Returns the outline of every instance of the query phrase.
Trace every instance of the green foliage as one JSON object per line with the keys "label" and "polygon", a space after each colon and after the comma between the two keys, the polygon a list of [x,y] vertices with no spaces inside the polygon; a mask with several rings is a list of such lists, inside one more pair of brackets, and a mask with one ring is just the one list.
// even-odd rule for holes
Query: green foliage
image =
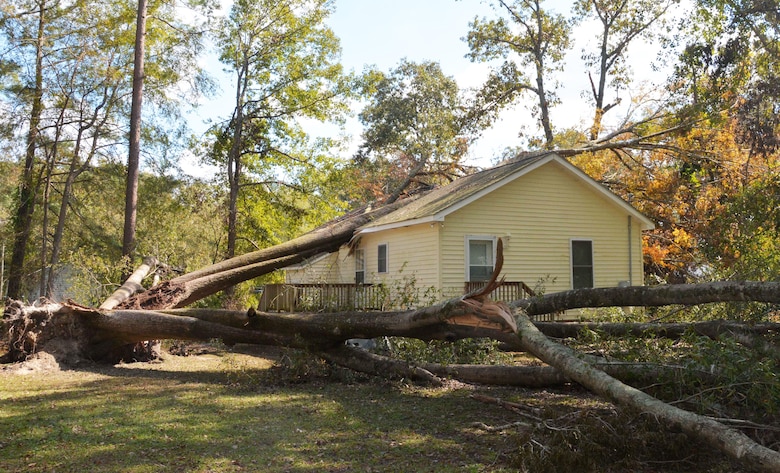
{"label": "green foliage", "polygon": [[741,344],[735,338],[724,335],[716,341],[690,332],[678,340],[659,337],[638,337],[628,336],[614,337],[587,329],[572,344],[582,352],[605,357],[607,361],[635,363],[651,363],[661,368],[659,381],[649,388],[649,392],[662,399],[684,408],[697,410],[702,414],[717,417],[743,418],[763,423],[765,416],[774,416],[780,413],[780,385],[776,375],[780,368],[780,360],[777,356],[759,349]]}
{"label": "green foliage", "polygon": [[487,62],[503,60],[501,65],[493,68],[490,75],[475,98],[471,113],[472,117],[486,126],[493,122],[501,111],[515,102],[522,92],[529,92],[536,96],[533,111],[544,131],[544,147],[551,148],[554,139],[552,122],[549,109],[559,102],[555,92],[558,83],[553,76],[563,70],[563,59],[571,44],[569,32],[572,23],[562,15],[549,12],[543,8],[541,0],[529,1],[511,1],[492,4],[498,14],[506,14],[508,19],[501,17],[493,20],[475,18],[470,24],[467,39],[470,51],[467,56],[473,61]]}
{"label": "green foliage", "polygon": [[[0,37],[5,46],[1,64],[8,74],[3,77],[4,110],[15,110],[6,117],[12,125],[2,124],[5,156],[15,161],[27,156],[23,145],[31,123],[35,131],[31,176],[40,176],[30,182],[29,194],[35,195],[34,211],[24,221],[31,231],[28,241],[23,243],[28,247],[25,268],[13,268],[14,273],[47,274],[73,267],[60,256],[85,251],[68,233],[83,224],[82,234],[100,231],[101,249],[117,238],[113,228],[113,219],[103,222],[94,221],[91,215],[72,215],[73,209],[84,209],[77,200],[96,188],[81,188],[93,182],[89,171],[125,157],[126,117],[129,113],[132,82],[132,53],[136,18],[136,4],[116,1],[34,2],[24,0],[20,2],[3,2],[0,12]],[[171,170],[181,135],[181,102],[171,92],[198,94],[200,81],[197,60],[201,35],[195,33],[198,14],[181,15],[180,3],[164,1],[149,5],[146,42],[145,98],[148,105],[143,132],[145,151]],[[116,200],[98,202],[101,212],[111,204],[121,208],[124,200],[121,193]],[[37,100],[43,104],[44,112],[40,117],[34,116]],[[106,259],[116,257],[110,247]],[[192,2],[189,7],[203,6],[203,2]],[[43,40],[36,44],[35,38],[40,35]],[[117,178],[125,172],[119,167]]]}
{"label": "green foliage", "polygon": [[693,370],[709,371],[718,381],[709,385],[695,379],[682,379],[689,389],[680,386],[681,396],[687,394],[681,401],[691,408],[695,408],[704,414],[719,417],[728,417],[749,418],[757,422],[763,422],[765,416],[776,416],[780,411],[780,381],[777,376],[780,371],[780,359],[775,355],[739,343],[733,338],[723,335],[718,341],[690,334],[680,342],[689,345],[683,365]]}
{"label": "green foliage", "polygon": [[725,211],[720,214],[715,224],[721,230],[710,239],[704,249],[710,260],[716,262],[714,272],[720,277],[738,280],[755,280],[770,281],[780,279],[780,173],[769,173],[759,178],[743,188],[728,202]]}
{"label": "green foliage", "polygon": [[485,364],[489,365],[510,363],[512,359],[510,354],[503,352],[499,349],[500,343],[490,339],[464,339],[453,342],[449,341],[434,340],[426,342],[421,340],[397,337],[386,337],[380,341],[379,350],[385,352],[391,357],[404,360],[409,363],[470,364]]}
{"label": "green foliage", "polygon": [[379,284],[377,292],[379,307],[383,310],[407,310],[432,305],[441,298],[440,292],[434,286],[424,287],[419,287],[415,274],[409,275],[402,275],[405,268],[405,264],[398,272],[398,276],[392,279],[392,284],[383,283]]}
{"label": "green foliage", "polygon": [[358,117],[365,126],[362,144],[350,169],[363,194],[351,197],[361,203],[412,189],[408,180],[412,178],[424,181],[417,185],[422,188],[442,183],[460,174],[458,167],[475,132],[466,118],[466,102],[454,78],[445,75],[438,64],[430,61],[415,63],[403,60],[395,69],[386,74],[372,72],[369,88],[370,100]]}
{"label": "green foliage", "polygon": [[347,100],[353,92],[353,78],[345,73],[338,62],[339,40],[325,23],[334,6],[330,0],[279,2],[268,0],[258,2],[241,0],[233,3],[228,17],[222,19],[215,34],[221,61],[228,67],[235,79],[233,111],[230,119],[211,128],[203,159],[224,169],[223,179],[228,183],[226,256],[279,243],[317,226],[343,210],[332,187],[337,161],[330,156],[331,141],[310,139],[301,123],[305,120],[316,122],[340,122],[347,111]]}
{"label": "green foliage", "polygon": [[388,154],[408,154],[419,162],[446,162],[457,158],[463,151],[458,139],[463,128],[459,115],[463,110],[457,82],[451,77],[444,75],[438,63],[432,62],[414,63],[403,60],[398,67],[386,75],[382,75],[371,94],[371,101],[360,114],[360,119],[367,128],[364,134],[363,152],[384,152]]}
{"label": "green foliage", "polygon": [[[63,253],[55,272],[63,272],[68,296],[82,303],[97,304],[115,289],[123,274],[134,269],[138,261],[122,261],[118,242],[123,220],[122,208],[113,204],[121,202],[124,189],[123,166],[116,164],[105,164],[91,169],[81,175],[79,186],[75,187],[70,207],[73,217],[66,222],[63,238]],[[201,267],[212,262],[218,254],[222,228],[221,221],[222,212],[215,188],[207,183],[142,173],[140,183],[138,242],[139,254],[156,256],[160,261],[177,271]]]}

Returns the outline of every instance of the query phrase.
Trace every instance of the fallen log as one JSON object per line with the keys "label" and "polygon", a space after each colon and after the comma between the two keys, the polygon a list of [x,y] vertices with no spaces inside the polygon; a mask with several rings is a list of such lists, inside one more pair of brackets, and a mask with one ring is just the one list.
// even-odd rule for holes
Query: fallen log
{"label": "fallen log", "polygon": [[[231,342],[299,347],[316,352],[329,352],[333,359],[348,363],[354,353],[343,348],[343,341],[358,336],[398,335],[426,339],[441,337],[446,340],[482,334],[498,339],[515,336],[513,324],[506,323],[507,314],[496,313],[510,308],[483,298],[476,303],[460,297],[418,310],[390,313],[365,313],[272,315],[247,312],[239,314],[198,312],[168,313],[145,310],[124,310],[102,311],[72,304],[48,304],[36,307],[16,303],[8,305],[3,320],[14,335],[11,346],[23,355],[44,347],[46,342],[68,334],[86,342],[81,347],[93,353],[107,353],[118,344],[158,338],[170,338],[208,340],[218,338]],[[552,341],[539,331],[522,311],[516,317],[520,346],[560,372],[566,378],[620,405],[649,414],[669,427],[697,437],[747,465],[767,471],[780,471],[780,453],[758,444],[743,434],[713,420],[673,407],[611,377],[570,349]],[[628,288],[638,299],[616,298],[619,305],[638,305],[637,301],[660,303],[672,294],[679,297],[669,303],[694,300],[702,303],[753,298],[766,302],[777,302],[780,296],[776,283],[721,283],[700,287],[692,285],[664,289],[664,298],[650,288],[640,289]],[[421,365],[410,367],[409,375],[436,382],[437,373]],[[376,369],[388,369],[383,359],[361,356]],[[577,305],[566,295],[563,305],[586,306],[597,299],[599,304],[606,304],[605,300],[590,298]],[[558,302],[545,306],[557,311],[563,308]]]}
{"label": "fallen log", "polygon": [[525,314],[519,314],[518,319],[518,334],[527,351],[559,370],[565,375],[595,393],[615,403],[649,415],[662,422],[670,429],[682,431],[703,440],[710,445],[753,468],[769,472],[780,472],[780,453],[757,443],[744,434],[709,418],[692,413],[667,404],[637,389],[620,382],[580,358],[576,352],[549,339],[537,329]]}
{"label": "fallen log", "polygon": [[609,307],[628,307],[632,306],[653,307],[678,304],[691,305],[719,302],[732,302],[745,301],[775,303],[780,303],[780,282],[726,281],[718,281],[709,283],[691,284],[675,284],[652,286],[638,286],[579,289],[548,294],[521,300],[510,302],[509,306],[515,309],[522,309],[530,316],[556,313],[571,309]]}

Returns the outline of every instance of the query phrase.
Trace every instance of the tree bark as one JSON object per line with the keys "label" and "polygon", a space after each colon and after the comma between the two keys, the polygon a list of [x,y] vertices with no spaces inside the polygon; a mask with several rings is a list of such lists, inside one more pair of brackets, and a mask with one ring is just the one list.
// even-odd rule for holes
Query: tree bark
{"label": "tree bark", "polygon": [[35,179],[34,174],[35,158],[38,142],[39,129],[43,107],[43,65],[47,3],[46,0],[37,1],[38,11],[38,24],[36,40],[35,86],[32,91],[32,105],[26,144],[24,168],[19,192],[18,203],[13,222],[14,230],[14,236],[9,273],[7,294],[10,299],[20,299],[25,256],[31,228],[34,209],[35,191]]}
{"label": "tree bark", "polygon": [[178,277],[152,288],[143,294],[128,300],[120,307],[129,308],[159,309],[181,307],[218,292],[238,283],[258,277],[284,267],[300,262],[319,253],[336,251],[343,245],[349,243],[358,228],[408,203],[408,198],[375,209],[368,207],[352,213],[339,220],[294,239],[276,246],[237,256]]}
{"label": "tree bark", "polygon": [[522,309],[530,316],[554,313],[577,308],[622,307],[639,306],[650,307],[679,304],[692,305],[719,302],[733,302],[746,301],[776,303],[780,301],[780,282],[755,282],[745,281],[739,282],[722,281],[702,284],[682,284],[674,285],[618,287],[574,290],[554,293],[510,303],[510,307]]}
{"label": "tree bark", "polygon": [[711,419],[669,405],[639,390],[623,384],[579,358],[577,353],[550,340],[537,329],[524,313],[518,317],[519,334],[521,341],[528,351],[552,366],[560,370],[563,374],[594,392],[616,403],[650,415],[664,423],[672,430],[681,430],[687,434],[696,437],[717,448],[724,453],[753,467],[770,472],[780,471],[780,453],[760,445],[742,433]]}
{"label": "tree bark", "polygon": [[575,338],[584,330],[597,330],[612,336],[624,336],[629,335],[639,337],[651,335],[651,336],[678,339],[688,331],[692,331],[698,335],[707,337],[714,340],[722,335],[743,334],[757,336],[780,332],[780,323],[773,323],[769,322],[750,324],[741,323],[725,320],[713,320],[691,323],[615,323],[593,322],[569,322],[565,323],[547,322],[534,322],[535,326],[548,337],[561,339],[566,338]]}
{"label": "tree bark", "polygon": [[137,18],[135,37],[133,82],[130,125],[128,163],[126,186],[125,216],[123,234],[122,255],[131,260],[135,249],[135,239],[137,208],[140,155],[141,121],[141,113],[143,94],[145,41],[146,33],[147,0],[138,0]]}
{"label": "tree bark", "polygon": [[157,263],[156,258],[150,257],[145,257],[143,262],[130,276],[121,287],[117,289],[114,293],[101,304],[99,310],[111,310],[124,301],[136,293],[143,289],[141,282],[149,273]]}

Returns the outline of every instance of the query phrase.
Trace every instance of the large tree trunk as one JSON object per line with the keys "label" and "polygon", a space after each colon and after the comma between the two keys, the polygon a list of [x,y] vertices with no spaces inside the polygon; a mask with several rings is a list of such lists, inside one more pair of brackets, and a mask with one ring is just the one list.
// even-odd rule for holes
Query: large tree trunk
{"label": "large tree trunk", "polygon": [[302,236],[276,246],[237,256],[176,278],[152,288],[144,293],[125,302],[122,307],[152,309],[183,307],[241,282],[249,280],[302,261],[320,253],[335,251],[351,240],[356,229],[406,204],[409,200],[403,200],[374,209],[370,207],[356,211],[338,220]]}
{"label": "large tree trunk", "polygon": [[[568,348],[551,341],[537,329],[524,313],[517,314],[516,322],[495,314],[508,312],[508,306],[492,302],[478,294],[469,299],[464,297],[451,299],[430,307],[406,312],[309,314],[264,314],[253,311],[175,310],[162,311],[130,310],[101,311],[71,304],[54,304],[38,307],[27,307],[20,304],[9,304],[5,314],[17,353],[13,358],[19,359],[50,342],[70,336],[82,342],[78,347],[87,356],[103,356],[113,353],[119,346],[150,339],[165,338],[205,340],[221,338],[227,343],[246,343],[299,347],[323,354],[327,358],[359,369],[390,372],[436,384],[440,376],[455,376],[470,369],[464,367],[410,366],[382,357],[344,349],[345,339],[389,335],[419,338],[453,340],[466,337],[487,336],[497,339],[519,336],[520,346],[557,370],[563,379],[574,381],[618,404],[646,413],[668,425],[670,429],[680,430],[705,441],[729,455],[753,467],[769,471],[780,471],[780,453],[759,445],[743,434],[715,421],[666,404],[613,378]],[[719,283],[715,285],[688,285],[666,288],[663,294],[677,294],[675,302],[694,299],[701,303],[728,300],[747,300],[754,297],[766,302],[780,302],[778,283]],[[635,297],[615,297],[619,305],[636,305],[640,301],[660,301],[659,291],[654,288],[628,288],[623,291]],[[521,371],[506,367],[504,374],[490,373],[499,378],[520,376]],[[583,296],[586,306],[596,299]],[[531,303],[519,301],[513,305],[522,306]],[[528,378],[539,377],[538,372]],[[491,381],[486,375],[482,381]]]}
{"label": "large tree trunk", "polygon": [[14,236],[10,266],[7,293],[8,297],[15,299],[21,297],[23,271],[27,245],[30,235],[36,190],[34,170],[40,123],[43,110],[43,65],[45,38],[45,29],[47,21],[46,13],[49,8],[46,1],[42,0],[37,3],[39,18],[35,46],[36,50],[35,83],[32,93],[32,105],[26,144],[24,168],[19,190],[18,203],[13,220]]}
{"label": "large tree trunk", "polygon": [[135,241],[140,158],[141,117],[143,94],[147,4],[147,0],[138,0],[135,37],[134,58],[133,81],[130,122],[129,147],[127,172],[125,214],[123,234],[122,255],[132,262],[132,257],[135,250]]}
{"label": "large tree trunk", "polygon": [[538,297],[511,302],[513,308],[521,308],[530,316],[554,313],[577,308],[620,307],[640,306],[651,307],[680,304],[691,305],[719,302],[733,302],[746,301],[776,303],[780,293],[780,282],[721,281],[701,284],[677,284],[652,286],[613,287],[607,288],[581,289],[548,294]]}

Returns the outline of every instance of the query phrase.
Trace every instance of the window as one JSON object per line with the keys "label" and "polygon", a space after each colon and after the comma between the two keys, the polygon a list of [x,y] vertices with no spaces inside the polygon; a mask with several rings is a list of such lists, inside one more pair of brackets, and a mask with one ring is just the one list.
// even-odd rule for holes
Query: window
{"label": "window", "polygon": [[571,240],[572,283],[573,289],[586,288],[590,288],[594,287],[593,265],[593,260],[592,241],[586,240]]}
{"label": "window", "polygon": [[495,239],[477,238],[467,237],[467,273],[468,281],[488,281],[493,272],[494,266],[494,246]]}
{"label": "window", "polygon": [[377,273],[388,273],[388,244],[378,244],[377,265]]}
{"label": "window", "polygon": [[364,249],[356,249],[355,252],[355,284],[365,284],[365,253]]}

